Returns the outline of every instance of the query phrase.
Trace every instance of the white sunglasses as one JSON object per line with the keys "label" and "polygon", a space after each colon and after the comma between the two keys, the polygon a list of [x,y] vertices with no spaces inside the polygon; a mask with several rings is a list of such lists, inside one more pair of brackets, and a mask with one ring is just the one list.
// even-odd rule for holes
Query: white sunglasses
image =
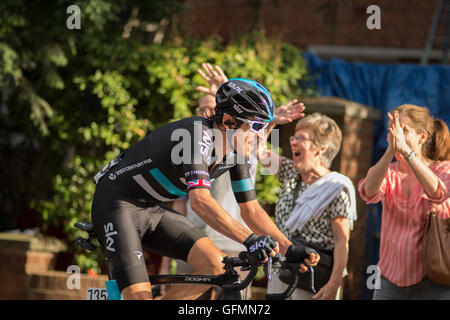
{"label": "white sunglasses", "polygon": [[257,133],[264,129],[268,126],[269,123],[268,122],[264,122],[252,120],[237,117],[235,118],[239,120],[245,122],[249,124],[251,129],[253,132]]}

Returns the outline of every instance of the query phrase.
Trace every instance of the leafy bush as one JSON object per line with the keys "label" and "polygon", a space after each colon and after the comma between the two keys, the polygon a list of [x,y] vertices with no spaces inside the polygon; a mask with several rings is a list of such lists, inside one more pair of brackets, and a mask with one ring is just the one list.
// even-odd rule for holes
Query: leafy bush
{"label": "leafy bush", "polygon": [[[194,90],[196,86],[206,84],[196,71],[205,62],[220,65],[228,76],[254,79],[269,88],[276,104],[280,105],[292,99],[312,94],[300,90],[299,83],[307,73],[305,63],[298,48],[257,33],[247,35],[227,44],[216,36],[205,40],[171,38],[160,44],[149,41],[139,30],[131,32],[129,37],[123,37],[124,16],[132,10],[131,2],[124,0],[112,3],[101,0],[86,1],[80,5],[84,19],[81,32],[69,31],[65,28],[65,16],[55,18],[59,27],[44,21],[34,29],[35,34],[17,32],[31,26],[42,15],[22,11],[23,0],[16,3],[12,0],[3,2],[0,7],[4,13],[15,12],[15,14],[1,16],[0,35],[15,42],[0,42],[0,85],[11,90],[6,102],[13,107],[0,115],[4,142],[19,130],[47,160],[46,178],[51,187],[45,191],[46,196],[36,197],[32,204],[42,215],[42,232],[49,233],[60,230],[59,237],[71,243],[81,234],[72,227],[76,221],[90,220],[90,208],[95,188],[93,176],[117,154],[142,138],[149,132],[168,122],[192,115],[202,94]],[[264,204],[276,203],[279,186],[274,176],[258,176],[258,198]],[[85,253],[69,245],[82,269],[99,267],[99,256]],[[166,14],[163,0],[158,3],[157,17],[146,17],[149,22],[159,21]],[[47,11],[65,10],[71,1],[57,0]],[[35,10],[46,6],[47,2],[39,1],[34,4]],[[181,1],[172,0],[171,5],[177,8]],[[138,1],[144,7],[147,1]]]}

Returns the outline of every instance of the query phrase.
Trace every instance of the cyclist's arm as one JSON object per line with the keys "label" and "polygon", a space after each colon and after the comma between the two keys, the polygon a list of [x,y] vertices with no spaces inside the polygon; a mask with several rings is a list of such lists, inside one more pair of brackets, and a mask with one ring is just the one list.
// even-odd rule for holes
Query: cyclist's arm
{"label": "cyclist's arm", "polygon": [[201,188],[203,189],[194,189],[189,192],[189,197],[192,210],[196,213],[210,226],[217,231],[230,238],[240,243],[244,242],[252,232],[243,226],[226,212],[216,200],[212,197],[209,189]]}
{"label": "cyclist's arm", "polygon": [[242,218],[248,226],[255,234],[260,235],[271,235],[278,243],[280,247],[280,251],[283,255],[286,254],[288,247],[292,244],[276,226],[272,220],[266,212],[260,205],[257,200],[252,200],[247,202],[239,203]]}

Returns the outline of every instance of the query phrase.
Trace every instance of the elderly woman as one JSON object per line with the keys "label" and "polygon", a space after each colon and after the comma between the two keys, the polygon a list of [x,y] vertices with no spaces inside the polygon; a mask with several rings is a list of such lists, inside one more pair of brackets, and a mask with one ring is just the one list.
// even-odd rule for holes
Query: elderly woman
{"label": "elderly woman", "polygon": [[[290,298],[295,300],[318,299],[337,299],[340,295],[339,291],[346,268],[348,258],[350,230],[353,222],[356,218],[355,190],[350,179],[339,173],[330,171],[331,164],[341,147],[342,133],[333,119],[321,114],[315,113],[302,118],[297,122],[294,135],[290,137],[292,160],[276,154],[265,148],[259,150],[260,162],[266,166],[270,163],[267,158],[278,163],[278,169],[276,173],[282,186],[275,212],[277,226],[292,242],[300,242],[329,253],[332,261],[329,268],[331,274],[322,287],[315,293],[312,288],[298,287]],[[287,286],[280,279],[275,268],[267,290],[271,293],[283,291]],[[281,110],[290,108],[296,102],[295,100],[284,106]],[[321,255],[319,267],[326,257]]]}

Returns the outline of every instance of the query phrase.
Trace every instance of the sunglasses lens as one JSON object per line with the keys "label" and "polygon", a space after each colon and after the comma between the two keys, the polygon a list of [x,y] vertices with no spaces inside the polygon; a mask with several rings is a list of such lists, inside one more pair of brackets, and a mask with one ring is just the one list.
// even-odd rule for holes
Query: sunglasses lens
{"label": "sunglasses lens", "polygon": [[247,123],[249,124],[251,128],[254,132],[258,132],[267,127],[268,123],[259,122],[245,119],[237,117],[236,117],[237,119]]}
{"label": "sunglasses lens", "polygon": [[252,129],[257,132],[267,127],[267,123],[254,122],[252,126]]}
{"label": "sunglasses lens", "polygon": [[253,130],[257,132],[263,129],[264,128],[264,124],[260,123],[253,123],[252,128]]}

